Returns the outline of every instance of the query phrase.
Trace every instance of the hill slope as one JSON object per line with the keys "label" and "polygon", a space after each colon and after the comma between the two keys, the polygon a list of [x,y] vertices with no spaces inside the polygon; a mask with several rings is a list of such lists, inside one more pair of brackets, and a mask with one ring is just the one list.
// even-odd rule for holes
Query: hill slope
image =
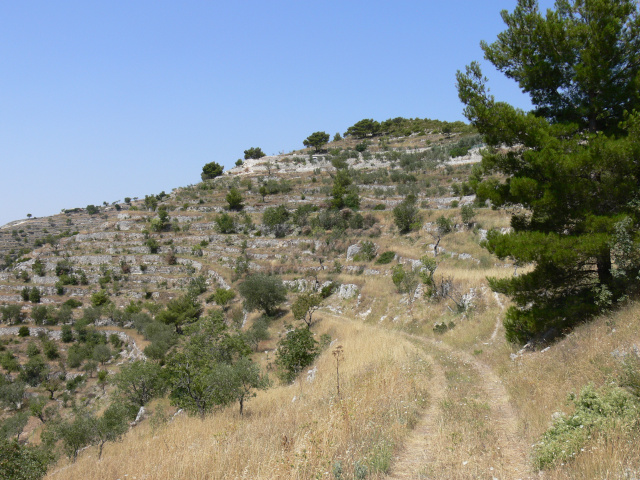
{"label": "hill slope", "polygon": [[[475,204],[472,218],[462,218],[464,206],[475,202],[467,184],[472,164],[479,160],[476,150],[451,159],[452,149],[476,144],[471,134],[434,134],[369,140],[364,153],[354,151],[359,141],[349,138],[329,145],[329,154],[298,153],[247,161],[219,178],[129,203],[101,207],[93,215],[81,210],[1,228],[0,246],[9,257],[0,277],[0,304],[19,306],[20,320],[3,307],[5,324],[23,320],[52,332],[60,324],[95,324],[121,336],[122,343],[111,348],[123,359],[108,359],[98,368],[115,375],[126,358],[143,358],[142,348],[159,344],[136,314],[143,311],[154,317],[162,306],[193,288],[206,313],[224,309],[228,323],[254,335],[252,358],[272,377],[272,387],[249,400],[241,417],[236,405],[222,408],[203,419],[176,413],[166,398],[152,401],[149,417],[130,430],[121,443],[107,443],[99,461],[97,446],[84,450],[74,464],[64,459],[50,469],[49,478],[456,478],[535,478],[544,453],[538,445],[555,412],[571,410],[564,399],[593,381],[597,388],[619,380],[625,359],[639,341],[637,306],[632,304],[616,314],[581,328],[548,349],[519,353],[502,339],[501,315],[507,301],[489,291],[485,277],[514,275],[514,266],[498,261],[479,246],[488,229],[508,229],[509,219],[504,213]],[[573,455],[556,454],[557,461],[545,464],[545,478],[621,478],[638,468],[637,432],[621,420],[592,427]],[[291,385],[278,384],[274,349],[295,321],[290,307],[300,293],[332,284],[338,286],[314,315],[312,330],[324,347],[313,365]],[[273,273],[284,278],[288,298],[279,315],[265,324],[260,313],[244,311],[238,297],[222,308],[209,297],[218,288],[236,289],[247,272]],[[101,385],[91,371],[73,397],[88,408],[100,411],[116,394],[114,387]],[[360,209],[326,210],[335,198],[337,170],[345,167],[360,199]],[[72,368],[68,360],[76,345],[58,341],[61,360],[48,361],[49,374],[65,372],[68,379],[87,371],[88,358]],[[411,195],[415,196],[419,220],[408,233],[399,234],[392,209]],[[31,226],[30,242],[53,233],[53,225],[76,229],[24,255],[16,249],[25,243],[19,230]],[[280,231],[265,220],[264,213],[284,204],[289,214]],[[50,394],[63,416],[71,415],[68,390]],[[241,193],[244,208],[239,212],[228,211],[226,197],[233,187]],[[4,345],[26,363],[27,338]],[[41,427],[34,418],[24,431],[29,442],[37,443]],[[40,291],[39,304],[23,297],[24,287]],[[62,311],[70,299],[84,307]],[[28,394],[42,393],[42,385],[27,389]],[[424,266],[436,267],[430,281]],[[152,350],[144,350],[152,358],[165,358]],[[48,307],[41,317],[36,310],[43,305]],[[266,330],[256,337],[259,324]]]}

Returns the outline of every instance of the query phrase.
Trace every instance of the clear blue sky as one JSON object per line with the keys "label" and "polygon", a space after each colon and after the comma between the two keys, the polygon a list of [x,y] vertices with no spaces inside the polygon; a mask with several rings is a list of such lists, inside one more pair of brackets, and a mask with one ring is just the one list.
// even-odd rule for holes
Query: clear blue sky
{"label": "clear blue sky", "polygon": [[[384,1],[247,1],[233,2],[120,0],[108,1],[4,1],[0,8],[0,226],[14,219],[58,213],[64,209],[149,194],[199,182],[202,165],[213,160],[229,169],[248,147],[261,147],[267,155],[302,148],[302,140],[315,131],[342,132],[362,118],[423,117],[452,121],[463,119],[455,87],[455,72],[473,60],[483,60],[479,40],[493,41],[504,26],[499,14],[502,9],[513,10],[516,0]],[[516,86],[483,63],[495,96],[528,109],[529,103]],[[551,7],[551,0],[540,3]]]}

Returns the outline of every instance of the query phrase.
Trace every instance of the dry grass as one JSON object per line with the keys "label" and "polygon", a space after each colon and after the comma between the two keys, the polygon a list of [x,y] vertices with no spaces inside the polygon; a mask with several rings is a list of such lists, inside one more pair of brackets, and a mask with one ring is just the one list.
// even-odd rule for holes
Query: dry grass
{"label": "dry grass", "polygon": [[68,465],[64,462],[52,469],[49,479],[144,479],[325,478],[335,470],[341,469],[345,478],[353,478],[355,468],[367,468],[371,478],[377,478],[388,469],[393,454],[427,402],[430,368],[423,350],[405,339],[380,328],[326,318],[319,331],[332,330],[338,332],[336,343],[344,346],[345,358],[340,365],[341,397],[336,396],[335,362],[330,348],[317,360],[317,375],[313,382],[301,381],[289,386],[277,387],[261,393],[248,404],[246,417],[240,419],[235,406],[216,413],[203,420],[181,416],[155,432],[147,422],[131,431],[122,443],[106,447],[101,461],[97,462],[95,449],[86,450],[75,464]]}
{"label": "dry grass", "polygon": [[[620,365],[616,352],[624,352],[634,345],[640,345],[640,305],[634,304],[611,315],[602,317],[591,323],[584,324],[546,351],[528,353],[514,361],[509,360],[509,354],[513,352],[513,348],[503,344],[487,354],[501,375],[520,414],[523,433],[529,445],[538,442],[542,433],[550,426],[552,413],[559,411],[570,412],[567,396],[570,392],[577,393],[587,384],[592,383],[597,387],[616,381]],[[548,478],[559,479],[582,478],[622,478],[624,467],[640,468],[640,434],[636,432],[617,432],[594,439],[574,461],[551,472]]]}

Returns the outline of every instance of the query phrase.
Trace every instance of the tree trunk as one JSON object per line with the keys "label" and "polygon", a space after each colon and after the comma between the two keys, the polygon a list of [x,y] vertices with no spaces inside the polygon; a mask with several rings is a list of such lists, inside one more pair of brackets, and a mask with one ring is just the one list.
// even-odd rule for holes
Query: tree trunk
{"label": "tree trunk", "polygon": [[596,258],[599,283],[602,285],[611,286],[613,282],[613,276],[611,271],[612,267],[610,247],[605,247]]}

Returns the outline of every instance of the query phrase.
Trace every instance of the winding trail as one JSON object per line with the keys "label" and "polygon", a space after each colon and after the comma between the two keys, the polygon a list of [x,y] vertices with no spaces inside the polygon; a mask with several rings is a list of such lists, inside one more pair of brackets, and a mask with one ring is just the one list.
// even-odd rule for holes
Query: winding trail
{"label": "winding trail", "polygon": [[[517,415],[509,400],[509,396],[502,382],[489,366],[466,353],[455,349],[444,343],[430,339],[420,338],[428,346],[468,364],[478,373],[483,382],[480,387],[483,391],[490,409],[492,426],[498,437],[498,443],[501,464],[497,466],[496,475],[501,472],[501,476],[494,478],[515,479],[531,479],[536,477],[531,473],[527,457],[527,447],[519,436],[519,423]],[[429,478],[418,473],[436,454],[435,439],[429,438],[439,428],[438,421],[447,383],[441,366],[434,364],[434,377],[431,404],[414,430],[409,436],[402,451],[394,460],[391,470],[386,478],[391,479],[406,479]],[[420,337],[410,336],[415,339]]]}
{"label": "winding trail", "polygon": [[[500,316],[497,316],[495,326],[491,336],[490,337],[489,342],[492,343],[497,337],[498,332],[500,327],[502,323]],[[501,301],[498,293],[494,291],[494,297],[501,310],[504,310],[504,305]]]}
{"label": "winding trail", "polygon": [[406,440],[402,452],[396,458],[387,478],[398,480],[416,478],[416,473],[423,466],[433,460],[434,445],[432,445],[434,438],[433,434],[441,427],[438,421],[440,406],[445,397],[446,387],[446,381],[442,367],[429,356],[433,371],[433,376],[430,380],[430,405]]}
{"label": "winding trail", "polygon": [[[430,379],[430,405],[407,438],[402,449],[392,462],[391,469],[385,478],[390,480],[423,479],[432,478],[423,473],[423,468],[436,458],[440,447],[436,433],[446,428],[442,421],[442,407],[447,395],[448,380],[443,367],[437,360],[438,355],[445,355],[463,362],[475,370],[482,382],[477,388],[483,393],[483,399],[489,407],[491,425],[497,437],[497,445],[490,445],[499,451],[499,464],[493,473],[493,479],[506,480],[532,480],[540,477],[531,471],[528,459],[528,447],[520,436],[519,417],[510,402],[508,393],[501,380],[491,367],[469,354],[437,340],[398,332],[405,337],[422,344],[432,351],[430,357],[434,375]],[[352,321],[346,317],[328,312],[322,313],[344,321]],[[456,478],[478,478],[460,473]],[[503,307],[502,303],[496,298],[499,305]]]}

